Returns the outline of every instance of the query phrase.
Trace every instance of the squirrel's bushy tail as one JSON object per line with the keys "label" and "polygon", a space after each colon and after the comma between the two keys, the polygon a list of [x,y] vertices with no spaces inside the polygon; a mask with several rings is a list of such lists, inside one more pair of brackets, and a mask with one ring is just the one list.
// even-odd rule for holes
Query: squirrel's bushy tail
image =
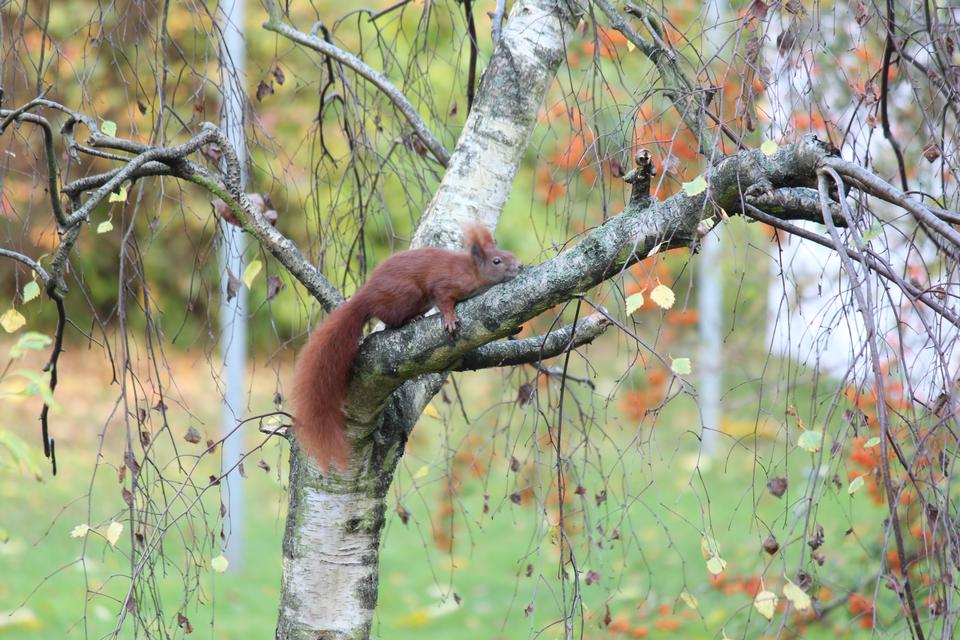
{"label": "squirrel's bushy tail", "polygon": [[294,428],[297,439],[307,454],[317,460],[323,470],[327,470],[331,465],[342,470],[346,468],[349,457],[350,449],[346,434],[343,408],[349,384],[352,365],[358,349],[363,326],[370,316],[361,297],[355,297],[336,308],[313,333],[297,358],[295,367],[293,395]]}

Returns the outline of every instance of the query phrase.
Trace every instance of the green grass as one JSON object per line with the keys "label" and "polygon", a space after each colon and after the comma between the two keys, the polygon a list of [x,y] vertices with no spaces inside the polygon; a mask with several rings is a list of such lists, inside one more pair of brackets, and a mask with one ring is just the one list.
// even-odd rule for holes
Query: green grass
{"label": "green grass", "polygon": [[[692,399],[680,395],[656,419],[637,428],[597,396],[575,387],[567,390],[594,419],[590,436],[604,456],[603,474],[585,459],[582,447],[570,455],[565,517],[580,574],[584,638],[640,636],[701,638],[775,635],[782,616],[769,623],[758,616],[745,592],[712,587],[700,549],[704,531],[716,538],[727,564],[726,582],[763,575],[766,587],[780,594],[784,575],[793,576],[803,546],[803,499],[812,473],[812,456],[793,447],[796,431],[770,439],[723,439],[720,455],[698,462],[697,420]],[[562,612],[556,503],[549,504],[556,462],[543,425],[534,411],[514,408],[515,377],[503,385],[498,374],[458,376],[472,425],[467,429],[458,406],[435,401],[442,417],[421,419],[392,491],[382,553],[380,601],[374,631],[378,638],[498,638],[561,637],[556,621]],[[88,534],[82,565],[83,539],[69,537],[72,527],[87,522],[103,531],[112,519],[127,523],[115,467],[122,458],[123,432],[118,422],[109,427],[91,501],[86,498],[100,425],[117,392],[106,387],[86,400],[63,388],[60,402],[77,401],[69,421],[62,414],[53,421],[61,436],[59,476],[38,483],[26,474],[8,473],[0,478],[1,520],[11,539],[0,547],[0,612],[23,609],[17,618],[0,618],[0,637],[15,639],[62,637],[99,637],[112,630],[124,596],[132,541],[126,528],[114,549],[97,534]],[[219,489],[210,490],[203,499],[206,516],[182,517],[164,540],[168,565],[155,565],[169,630],[181,605],[197,637],[236,638],[271,637],[276,619],[285,506],[286,443],[269,443],[247,463],[246,562],[223,575],[210,570],[209,560],[219,553]],[[877,570],[877,533],[883,514],[863,493],[848,497],[845,477],[841,488],[829,488],[816,506],[816,520],[825,528],[827,562],[813,576],[837,597]],[[807,627],[802,637],[867,636],[842,606],[821,623]],[[732,419],[751,420],[756,411],[757,388],[744,384],[725,398]],[[33,444],[36,438],[32,404],[13,407],[13,431]],[[215,431],[215,411],[201,393],[191,406],[205,438]],[[780,475],[789,478],[789,493],[778,499],[766,492],[767,478]],[[771,560],[760,548],[771,529],[787,551]],[[170,427],[179,438],[191,422],[173,406]],[[545,415],[553,419],[557,386],[540,393]],[[893,603],[879,615],[883,625],[898,624],[897,606]],[[578,420],[567,422],[566,448],[579,441]],[[627,633],[611,632],[601,624],[608,606],[616,628],[627,627]],[[473,409],[489,405],[501,392],[504,404],[479,417]],[[700,602],[696,612],[679,600],[684,589]],[[196,476],[202,479],[216,470],[216,456]],[[447,492],[447,475],[458,478],[454,500]],[[795,392],[815,404],[812,389],[800,387]],[[405,525],[395,510],[398,503],[410,514]],[[567,417],[579,415],[572,399],[566,405]],[[253,406],[270,394],[255,389]],[[179,572],[185,566],[198,573],[185,579]],[[509,456],[517,457],[519,471],[510,471]],[[267,473],[255,466],[262,458],[272,468]],[[679,630],[658,630],[665,619]],[[151,614],[149,601],[139,606],[142,615]],[[485,468],[473,473],[470,464],[478,460]],[[259,437],[252,431],[246,443],[253,447]],[[572,580],[564,584],[569,607]],[[180,440],[181,453],[196,452]],[[764,408],[778,398],[763,396]],[[452,503],[453,521],[443,511]]]}

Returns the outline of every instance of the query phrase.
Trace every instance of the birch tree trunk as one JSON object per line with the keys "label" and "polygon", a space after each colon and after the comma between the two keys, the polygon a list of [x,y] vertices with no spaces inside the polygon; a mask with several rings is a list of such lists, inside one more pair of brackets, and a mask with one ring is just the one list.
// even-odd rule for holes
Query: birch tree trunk
{"label": "birch tree trunk", "polygon": [[[348,471],[342,475],[321,476],[313,462],[306,459],[295,444],[291,449],[289,510],[283,545],[283,575],[277,637],[286,640],[369,638],[378,592],[379,542],[384,523],[385,497],[409,433],[426,404],[439,389],[445,376],[431,373],[403,384],[384,401],[376,394],[351,392],[346,412],[348,433],[355,447]],[[482,81],[472,110],[437,192],[422,218],[412,246],[460,246],[460,222],[476,218],[494,229],[551,83],[565,54],[565,45],[578,18],[561,0],[529,0],[516,2]]]}

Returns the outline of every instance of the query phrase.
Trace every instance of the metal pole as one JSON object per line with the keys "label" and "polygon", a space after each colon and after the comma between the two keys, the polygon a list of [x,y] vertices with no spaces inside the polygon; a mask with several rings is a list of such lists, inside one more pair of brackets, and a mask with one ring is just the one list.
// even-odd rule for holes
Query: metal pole
{"label": "metal pole", "polygon": [[[723,277],[719,265],[722,253],[719,235],[723,229],[718,220],[718,225],[702,239],[697,275],[699,328],[700,332],[698,395],[702,424],[702,452],[708,456],[716,453],[719,437],[722,372]],[[704,5],[705,14],[704,48],[708,57],[716,56],[724,41],[724,18],[731,13],[725,0],[712,0]]]}
{"label": "metal pole", "polygon": [[[229,300],[227,290],[231,273],[239,280],[244,272],[246,238],[240,229],[220,220],[221,240],[219,251],[219,261],[221,278],[220,321],[220,346],[223,364],[224,393],[222,411],[222,427],[225,438],[222,451],[223,469],[231,469],[240,461],[244,450],[242,432],[238,430],[232,433],[244,412],[244,382],[247,359],[247,291],[245,286],[240,286],[235,296]],[[247,180],[244,122],[245,33],[244,26],[245,0],[224,0],[222,6],[223,16],[220,55],[222,102],[221,125],[241,164],[241,189],[245,189]],[[243,483],[238,470],[225,477],[227,496],[226,530],[227,534],[226,556],[231,570],[240,569],[243,560],[244,516]]]}

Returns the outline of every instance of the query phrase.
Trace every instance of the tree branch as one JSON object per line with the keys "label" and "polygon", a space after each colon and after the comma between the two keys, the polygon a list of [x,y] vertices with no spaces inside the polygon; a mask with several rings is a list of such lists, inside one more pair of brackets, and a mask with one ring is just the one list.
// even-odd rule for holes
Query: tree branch
{"label": "tree branch", "polygon": [[840,158],[830,158],[825,161],[825,165],[837,171],[841,176],[852,178],[858,183],[859,188],[874,196],[905,209],[920,221],[944,236],[955,247],[960,248],[960,232],[942,220],[923,203],[916,200],[862,167]]}
{"label": "tree branch", "polygon": [[447,166],[450,155],[443,145],[434,136],[413,106],[402,92],[388,80],[386,76],[368,65],[358,57],[335,46],[324,40],[313,35],[301,32],[283,23],[279,10],[273,0],[266,0],[266,6],[269,17],[263,24],[264,28],[283,36],[292,41],[330,57],[352,69],[359,75],[371,83],[387,96],[404,116],[440,165]]}
{"label": "tree branch", "polygon": [[[374,420],[381,402],[404,380],[426,373],[451,369],[470,351],[514,332],[521,324],[553,306],[580,295],[639,260],[668,249],[694,244],[701,217],[711,203],[731,213],[740,213],[743,206],[742,191],[757,183],[772,188],[807,186],[816,181],[816,170],[833,149],[810,135],[795,145],[782,145],[772,157],[753,149],[725,158],[705,174],[709,189],[692,197],[683,192],[644,208],[628,205],[623,212],[600,225],[576,245],[547,262],[525,269],[518,277],[458,305],[457,312],[463,323],[460,334],[454,340],[445,334],[437,317],[429,317],[398,329],[373,333],[362,345],[356,361],[351,397],[365,399],[363,403],[348,403],[348,414],[359,422]],[[362,416],[357,411],[372,411]]]}
{"label": "tree branch", "polygon": [[41,279],[45,286],[51,277],[37,262],[25,255],[6,249],[0,248],[0,257],[10,258],[23,264],[35,272]]}
{"label": "tree branch", "polygon": [[591,342],[611,325],[610,321],[602,314],[593,314],[577,322],[575,335],[573,325],[567,325],[543,335],[516,340],[507,340],[488,343],[468,352],[451,368],[455,371],[472,371],[487,368],[537,363],[543,360],[558,356],[569,349],[580,347]]}

